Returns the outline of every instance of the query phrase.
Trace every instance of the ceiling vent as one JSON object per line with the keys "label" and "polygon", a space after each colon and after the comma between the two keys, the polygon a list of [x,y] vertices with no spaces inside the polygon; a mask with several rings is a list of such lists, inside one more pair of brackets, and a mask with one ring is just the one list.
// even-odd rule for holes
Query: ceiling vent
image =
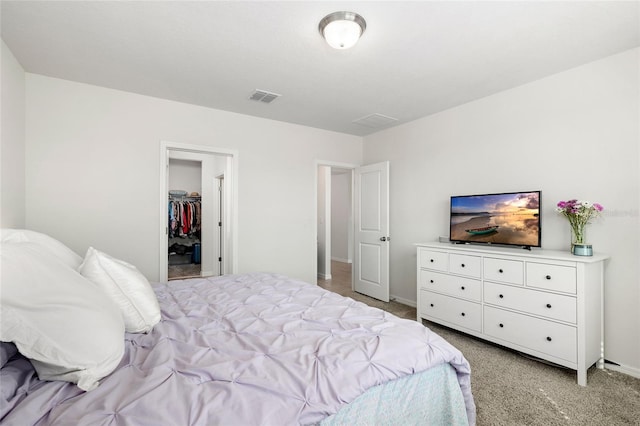
{"label": "ceiling vent", "polygon": [[374,113],[355,120],[352,122],[366,127],[372,128],[376,128],[385,126],[391,123],[397,122],[398,119],[380,114]]}
{"label": "ceiling vent", "polygon": [[265,103],[270,103],[282,95],[275,93],[257,89],[255,91],[249,98],[251,100],[257,101]]}

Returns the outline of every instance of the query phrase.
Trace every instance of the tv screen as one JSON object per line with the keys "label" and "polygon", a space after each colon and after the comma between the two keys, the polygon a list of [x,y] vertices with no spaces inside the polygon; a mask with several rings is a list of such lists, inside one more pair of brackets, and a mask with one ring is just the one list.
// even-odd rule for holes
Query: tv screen
{"label": "tv screen", "polygon": [[541,243],[540,209],[541,191],[530,191],[528,192],[518,192],[476,195],[452,196],[450,207],[450,241],[461,243],[475,243],[509,245],[514,245],[526,247],[540,247]]}

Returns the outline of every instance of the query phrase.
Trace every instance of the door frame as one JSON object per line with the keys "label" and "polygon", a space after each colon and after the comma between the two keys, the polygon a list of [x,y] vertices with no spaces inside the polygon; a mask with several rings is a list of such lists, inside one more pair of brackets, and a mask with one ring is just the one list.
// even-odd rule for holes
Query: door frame
{"label": "door frame", "polygon": [[[219,239],[218,253],[222,256],[226,253],[226,248],[229,243],[229,238],[227,224],[227,219],[230,215],[231,210],[227,204],[227,189],[225,186],[225,173],[215,176],[218,192],[218,206],[220,222],[217,226]],[[228,259],[223,258],[223,260],[217,262],[219,275],[225,275],[227,268],[231,268],[230,262],[227,262]]]}
{"label": "door frame", "polygon": [[225,182],[228,200],[226,211],[228,213],[225,240],[225,255],[223,256],[226,272],[232,274],[237,272],[238,230],[238,151],[235,150],[167,141],[162,140],[160,144],[159,214],[158,236],[159,240],[159,282],[168,282],[168,272],[167,205],[168,183],[169,151],[181,151],[203,156],[224,156],[230,159],[230,168],[224,176],[229,180]]}
{"label": "door frame", "polygon": [[[350,216],[349,220],[353,228],[353,218],[355,203],[355,195],[354,191],[355,185],[355,177],[354,170],[362,166],[361,165],[350,163],[342,163],[333,161],[317,160],[314,163],[314,170],[315,194],[313,206],[313,215],[316,226],[314,229],[314,239],[317,243],[318,238],[317,231],[317,227],[318,217],[317,213],[318,205],[318,186],[319,182],[318,169],[319,166],[327,166],[331,168],[347,169],[351,171],[351,201]],[[317,248],[316,250],[314,273],[317,277],[318,266],[317,259]],[[354,291],[354,270],[352,267],[351,280],[351,287]],[[351,240],[352,247],[354,242],[354,231],[352,228],[351,236]]]}

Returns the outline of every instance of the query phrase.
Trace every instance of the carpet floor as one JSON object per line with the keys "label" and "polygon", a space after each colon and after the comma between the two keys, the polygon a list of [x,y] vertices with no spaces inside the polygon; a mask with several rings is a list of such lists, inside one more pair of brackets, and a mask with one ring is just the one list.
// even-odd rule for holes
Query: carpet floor
{"label": "carpet floor", "polygon": [[[477,408],[477,426],[525,425],[529,426],[584,425],[605,426],[640,425],[640,380],[627,375],[606,369],[591,368],[588,372],[588,387],[577,386],[575,371],[543,362],[451,329],[423,320],[423,324],[447,340],[461,351],[470,363],[472,372],[472,390]],[[351,291],[351,269],[349,264],[332,261],[332,280],[317,280],[319,286],[392,313],[400,317],[416,320],[416,309],[396,302],[385,303]]]}

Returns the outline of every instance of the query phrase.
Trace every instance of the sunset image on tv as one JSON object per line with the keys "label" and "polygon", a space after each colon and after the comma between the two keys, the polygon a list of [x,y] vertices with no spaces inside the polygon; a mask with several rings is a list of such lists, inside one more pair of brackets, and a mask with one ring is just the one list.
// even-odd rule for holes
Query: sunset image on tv
{"label": "sunset image on tv", "polygon": [[469,196],[457,196],[451,197],[451,213],[450,236],[451,241],[502,244],[538,247],[540,243],[540,192],[521,192],[515,193],[492,194]]}

